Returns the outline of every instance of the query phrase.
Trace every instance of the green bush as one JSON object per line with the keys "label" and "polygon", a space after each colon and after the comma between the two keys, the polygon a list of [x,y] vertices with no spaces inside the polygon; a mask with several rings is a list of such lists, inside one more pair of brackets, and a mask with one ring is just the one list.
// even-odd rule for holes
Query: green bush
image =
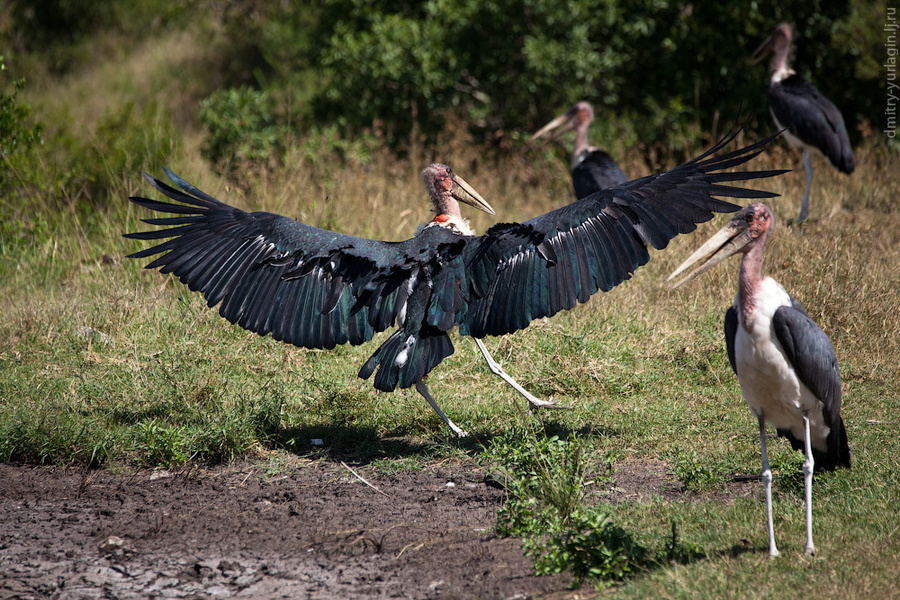
{"label": "green bush", "polygon": [[536,573],[540,575],[570,572],[575,576],[575,583],[579,585],[586,580],[601,581],[624,578],[639,568],[647,553],[646,548],[635,540],[632,535],[619,526],[611,515],[596,507],[586,512],[579,512],[573,515],[569,526],[554,532],[545,539],[537,537],[525,541],[526,552],[534,558]]}
{"label": "green bush", "polygon": [[[12,93],[0,93],[0,187],[7,199],[17,195],[16,191],[27,181],[34,170],[34,148],[42,143],[41,125],[29,123],[32,111],[30,106],[17,100],[17,93],[25,87],[25,78],[19,78],[12,81]],[[5,60],[0,54],[0,72],[6,72]]]}
{"label": "green bush", "polygon": [[[525,551],[533,557],[536,573],[541,574],[572,572],[578,585],[585,580],[600,581],[622,578],[640,566],[648,551],[619,525],[609,511],[600,506],[585,505],[588,445],[586,441],[576,436],[564,440],[554,436],[549,438],[531,433],[514,432],[492,442],[486,455],[503,475],[509,496],[503,507],[498,511],[495,529],[499,535],[525,537]],[[593,483],[610,479],[607,474],[594,477]],[[611,456],[605,466],[610,470]]]}
{"label": "green bush", "polygon": [[132,179],[143,171],[153,173],[159,172],[161,167],[177,159],[182,147],[181,139],[165,109],[154,100],[143,105],[130,102],[109,111],[98,122],[96,133],[91,142],[82,150],[84,159],[74,159],[75,179],[81,178],[86,195],[93,205],[105,205],[122,200],[118,184],[123,178]]}
{"label": "green bush", "polygon": [[555,437],[536,436],[530,433],[515,432],[492,442],[487,457],[503,475],[509,498],[505,504],[498,512],[495,530],[502,536],[517,536],[538,534],[559,527],[580,507],[585,494],[586,443],[576,436],[566,440]]}
{"label": "green bush", "polygon": [[284,149],[286,139],[290,132],[287,126],[279,123],[273,113],[273,103],[265,91],[256,90],[246,87],[218,90],[200,103],[200,120],[209,133],[202,147],[203,156],[214,164],[222,172],[230,172],[239,165],[265,162],[278,156]]}
{"label": "green bush", "polygon": [[364,2],[353,0],[330,0],[321,11],[313,37],[297,35],[296,56],[319,63],[326,83],[315,98],[316,119],[338,122],[353,132],[379,123],[398,140],[417,130],[433,139],[451,115],[462,113],[473,129],[489,134],[510,129],[531,131],[578,100],[592,101],[599,122],[612,122],[632,143],[661,144],[668,148],[693,144],[702,131],[732,122],[741,108],[755,112],[760,129],[771,130],[766,103],[767,65],[754,65],[750,54],[780,20],[792,21],[796,28],[796,68],[841,108],[855,137],[857,121],[879,121],[879,79],[867,65],[866,54],[879,51],[877,27],[861,28],[848,24],[866,23],[877,4],[841,1],[824,4],[789,1],[777,4],[685,3],[666,0],[573,0],[563,3],[540,0],[437,0],[426,3]]}

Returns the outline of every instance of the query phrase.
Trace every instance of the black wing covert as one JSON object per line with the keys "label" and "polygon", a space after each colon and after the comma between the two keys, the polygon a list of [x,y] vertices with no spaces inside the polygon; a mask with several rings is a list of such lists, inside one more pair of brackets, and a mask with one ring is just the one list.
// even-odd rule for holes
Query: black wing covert
{"label": "black wing covert", "polygon": [[124,234],[128,238],[144,240],[170,239],[153,247],[131,254],[130,259],[163,254],[145,266],[175,275],[193,291],[202,292],[210,308],[221,302],[219,312],[224,318],[262,336],[271,332],[275,339],[310,348],[331,348],[342,343],[360,344],[391,325],[397,316],[398,297],[412,267],[406,242],[383,242],[345,235],[313,227],[282,216],[263,212],[248,213],[214,199],[166,169],[167,176],[179,187],[180,191],[149,175],[144,176],[154,188],[180,204],[131,197],[131,202],[151,210],[179,216],[145,219],[145,223],[167,227],[159,230]]}
{"label": "black wing covert", "polygon": [[625,174],[613,158],[607,152],[596,150],[587,155],[572,171],[572,177],[576,198],[580,199],[601,190],[622,184],[629,181],[629,177]]}
{"label": "black wing covert", "polygon": [[845,173],[852,173],[854,169],[854,158],[846,127],[842,115],[835,105],[821,94],[814,85],[797,75],[792,75],[776,84],[770,86],[768,95],[770,108],[777,121],[804,142],[819,149],[837,169]]}
{"label": "black wing covert", "polygon": [[715,212],[735,212],[741,207],[712,196],[759,199],[772,197],[778,194],[721,184],[763,178],[781,174],[784,170],[724,172],[757,156],[773,137],[719,156],[713,156],[735,138],[736,132],[727,136],[704,154],[665,173],[646,177],[590,195],[573,203],[521,224],[506,224],[494,226],[466,248],[468,291],[467,302],[460,320],[460,334],[478,337],[507,334],[526,327],[533,319],[550,316],[584,302],[597,291],[607,291],[631,277],[634,271],[649,260],[647,244],[662,250],[675,235],[692,232],[698,223],[710,220]]}
{"label": "black wing covert", "polygon": [[735,343],[738,324],[738,315],[736,306],[732,305],[726,312],[724,327],[727,355],[733,371],[737,376]]}
{"label": "black wing covert", "polygon": [[837,359],[829,338],[809,316],[796,301],[792,299],[792,306],[782,306],[775,313],[773,320],[774,332],[786,355],[801,381],[823,402],[826,412],[826,424],[830,424],[832,416],[839,415],[841,396],[841,387]]}
{"label": "black wing covert", "polygon": [[[838,466],[850,467],[850,453],[845,428],[840,415],[841,399],[841,386],[837,358],[829,338],[795,299],[791,298],[792,305],[778,308],[773,317],[773,327],[776,337],[800,380],[822,403],[824,422],[831,430],[828,436],[826,452],[814,448],[814,458],[817,469],[832,470]],[[784,431],[779,430],[779,434],[789,438],[794,449],[803,451],[805,443]]]}

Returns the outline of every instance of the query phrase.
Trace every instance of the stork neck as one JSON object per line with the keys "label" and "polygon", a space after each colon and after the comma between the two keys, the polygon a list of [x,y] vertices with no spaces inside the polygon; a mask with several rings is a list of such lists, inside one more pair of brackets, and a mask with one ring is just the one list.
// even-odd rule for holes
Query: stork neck
{"label": "stork neck", "polygon": [[766,241],[768,236],[768,231],[760,237],[746,253],[742,259],[740,267],[738,293],[738,303],[743,325],[749,331],[752,327],[754,317],[756,298],[762,278],[761,269]]}
{"label": "stork neck", "polygon": [[770,69],[772,73],[771,78],[771,83],[778,83],[791,75],[795,74],[789,63],[789,59],[791,44],[786,40],[777,43],[774,51]]}
{"label": "stork neck", "polygon": [[572,168],[578,165],[585,156],[591,149],[588,143],[588,134],[589,122],[584,122],[577,125],[573,149],[572,160]]}
{"label": "stork neck", "polygon": [[[452,196],[449,190],[438,194],[433,199],[434,209],[437,216],[435,221],[442,217],[456,218],[461,218],[461,213],[459,204]],[[444,218],[445,222],[448,219]]]}

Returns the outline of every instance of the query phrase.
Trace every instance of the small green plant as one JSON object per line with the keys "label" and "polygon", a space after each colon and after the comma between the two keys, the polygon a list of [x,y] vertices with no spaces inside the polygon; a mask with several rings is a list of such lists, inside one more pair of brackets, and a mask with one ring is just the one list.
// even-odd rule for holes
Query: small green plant
{"label": "small green plant", "polygon": [[724,481],[726,470],[722,465],[703,462],[696,452],[692,450],[677,455],[674,460],[676,477],[681,481],[684,489],[689,491],[696,492],[706,491],[713,488],[718,484]]}
{"label": "small green plant", "polygon": [[390,476],[401,472],[418,471],[422,469],[422,462],[417,458],[408,457],[398,458],[385,457],[377,459],[371,461],[370,466],[377,472],[379,476]]}
{"label": "small green plant", "polygon": [[[607,509],[595,506],[585,506],[588,443],[575,435],[565,440],[558,437],[540,437],[534,434],[523,436],[517,432],[493,442],[487,454],[504,475],[510,498],[498,512],[495,529],[499,535],[525,537],[526,552],[534,559],[537,574],[572,572],[578,585],[586,580],[600,581],[624,578],[642,563],[648,551],[619,525]],[[611,454],[604,459],[607,472],[611,471]]]}
{"label": "small green plant", "polygon": [[569,517],[582,503],[585,494],[586,442],[574,436],[565,441],[556,436],[548,438],[536,436],[531,432],[525,435],[520,432],[514,432],[493,442],[488,452],[488,457],[503,474],[510,497],[504,507],[499,510],[495,527],[498,534],[506,536],[539,534],[567,521]]}
{"label": "small green plant", "polygon": [[189,457],[187,450],[188,444],[180,429],[173,426],[165,426],[155,420],[139,423],[136,429],[136,436],[139,444],[142,448],[142,453],[149,464],[159,464],[167,466],[175,466],[180,465],[187,461]]}
{"label": "small green plant", "polygon": [[525,541],[526,552],[534,558],[535,569],[538,574],[551,574],[569,571],[573,573],[576,586],[587,580],[598,581],[621,579],[638,569],[647,553],[646,548],[616,522],[612,515],[602,509],[595,507],[589,510],[579,511],[571,516],[568,527],[553,532],[545,539],[534,537]]}

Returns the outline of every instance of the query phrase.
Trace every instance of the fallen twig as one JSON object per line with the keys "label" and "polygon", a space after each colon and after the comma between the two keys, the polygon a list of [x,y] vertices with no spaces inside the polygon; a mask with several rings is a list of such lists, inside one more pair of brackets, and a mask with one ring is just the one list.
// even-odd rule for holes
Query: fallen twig
{"label": "fallen twig", "polygon": [[372,484],[365,479],[360,475],[352,468],[343,461],[340,463],[357,478],[362,482],[377,492],[383,495],[388,496],[388,495]]}

